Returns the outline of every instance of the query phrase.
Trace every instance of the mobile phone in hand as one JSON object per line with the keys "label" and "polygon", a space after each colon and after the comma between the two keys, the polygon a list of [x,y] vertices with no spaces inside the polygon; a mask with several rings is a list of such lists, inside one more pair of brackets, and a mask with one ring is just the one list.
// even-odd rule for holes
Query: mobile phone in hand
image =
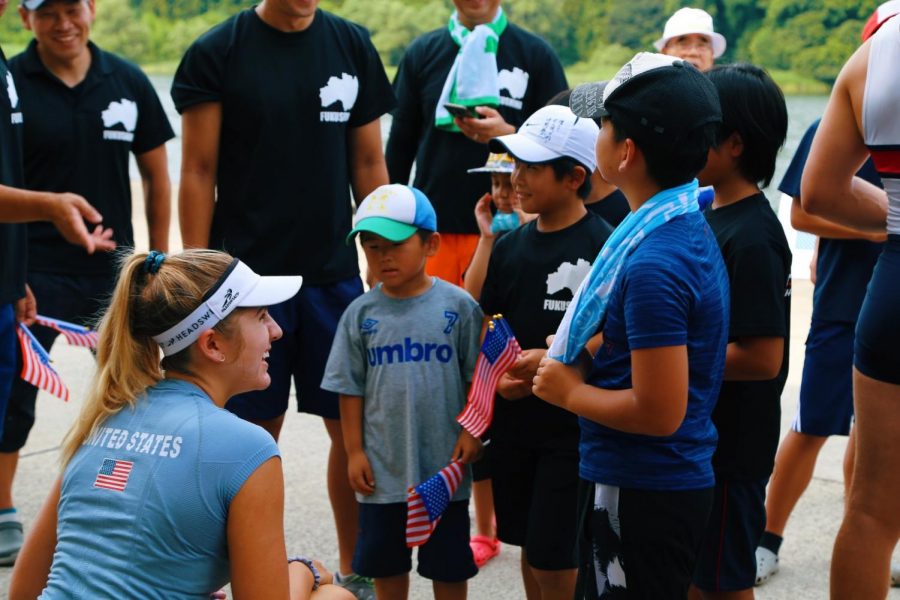
{"label": "mobile phone in hand", "polygon": [[473,118],[478,119],[483,118],[482,115],[477,112],[474,107],[469,107],[457,104],[447,103],[443,105],[446,111],[455,117],[462,118]]}

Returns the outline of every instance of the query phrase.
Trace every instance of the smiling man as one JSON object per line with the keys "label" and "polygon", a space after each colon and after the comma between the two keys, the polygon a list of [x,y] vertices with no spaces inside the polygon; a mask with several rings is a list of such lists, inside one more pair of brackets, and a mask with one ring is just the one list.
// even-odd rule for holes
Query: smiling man
{"label": "smiling man", "polygon": [[[164,143],[174,135],[158,99],[147,77],[133,65],[104,51],[89,41],[94,15],[94,0],[24,0],[19,9],[24,26],[35,35],[28,48],[9,63],[15,86],[23,139],[24,185],[27,189],[76,193],[90,200],[103,214],[102,249],[134,245],[131,218],[132,201],[128,162],[130,153],[135,155],[143,179],[151,247],[167,250],[170,206],[170,187]],[[112,290],[117,269],[114,256],[108,252],[91,253],[75,249],[57,229],[44,222],[28,225],[28,282],[44,315],[91,326]],[[18,455],[34,422],[35,387],[18,379],[13,385],[0,444],[0,564],[12,564],[21,543],[21,525],[17,520],[11,493]],[[35,327],[34,334],[45,348],[50,349],[57,334],[44,327]]]}
{"label": "smiling man", "polygon": [[680,58],[690,63],[703,72],[709,71],[713,67],[715,59],[720,58],[725,51],[727,46],[725,37],[714,31],[712,15],[701,9],[685,7],[678,10],[667,21],[664,30],[663,36],[653,44],[657,50],[663,54]]}

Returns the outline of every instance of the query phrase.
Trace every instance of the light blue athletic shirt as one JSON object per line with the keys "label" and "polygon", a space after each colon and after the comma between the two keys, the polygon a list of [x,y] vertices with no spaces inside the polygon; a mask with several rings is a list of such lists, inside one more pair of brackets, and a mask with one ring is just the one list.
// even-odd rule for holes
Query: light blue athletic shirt
{"label": "light blue athletic shirt", "polygon": [[[386,296],[379,286],[353,301],[342,316],[334,340],[321,387],[339,394],[363,397],[363,447],[373,472],[376,492],[369,496],[356,495],[359,502],[381,504],[406,502],[408,488],[422,483],[448,465],[461,428],[455,419],[466,403],[466,383],[471,381],[479,350],[482,312],[471,296],[459,287],[435,278],[433,286],[423,294],[412,298],[397,299]],[[471,471],[467,468],[453,500],[465,500],[470,496]]]}
{"label": "light blue athletic shirt", "polygon": [[[265,461],[280,454],[272,437],[265,430],[215,406],[203,390],[187,382],[168,379],[149,389],[137,402],[134,410],[126,408],[108,419],[76,453],[64,472],[58,512],[57,543],[47,588],[39,598],[156,598],[169,600],[207,597],[230,580],[226,528],[229,504],[249,476]],[[124,487],[122,491],[97,486]]]}

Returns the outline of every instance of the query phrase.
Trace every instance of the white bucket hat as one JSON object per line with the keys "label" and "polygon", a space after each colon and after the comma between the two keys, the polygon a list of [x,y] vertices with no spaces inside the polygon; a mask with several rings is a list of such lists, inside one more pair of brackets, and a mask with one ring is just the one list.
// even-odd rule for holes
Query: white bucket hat
{"label": "white bucket hat", "polygon": [[671,39],[685,35],[696,34],[707,36],[711,39],[714,58],[718,58],[725,52],[727,45],[726,39],[720,34],[714,31],[712,15],[701,9],[685,7],[680,9],[673,14],[666,23],[662,37],[654,43],[654,47],[660,52]]}

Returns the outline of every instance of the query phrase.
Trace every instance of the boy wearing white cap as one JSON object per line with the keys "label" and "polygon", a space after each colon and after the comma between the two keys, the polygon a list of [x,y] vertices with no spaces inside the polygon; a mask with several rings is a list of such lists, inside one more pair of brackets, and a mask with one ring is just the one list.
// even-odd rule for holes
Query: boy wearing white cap
{"label": "boy wearing white cap", "polygon": [[667,21],[664,30],[663,36],[654,43],[655,48],[663,54],[673,56],[687,61],[694,65],[698,70],[705,72],[712,68],[714,60],[722,56],[726,49],[727,45],[726,39],[719,33],[715,32],[712,15],[701,9],[686,7],[678,10]]}
{"label": "boy wearing white cap", "polygon": [[554,332],[600,247],[612,232],[608,224],[585,208],[583,199],[590,194],[590,175],[596,168],[594,149],[600,128],[590,119],[578,118],[568,107],[554,105],[539,109],[525,121],[518,133],[495,138],[490,143],[491,152],[507,152],[516,160],[511,183],[523,210],[538,218],[507,233],[494,244],[480,300],[487,314],[503,313],[524,351],[499,384],[491,435],[490,455],[498,537],[503,542],[522,547],[523,581],[529,598],[573,598],[577,563],[575,558],[578,488],[578,420],[574,414],[538,400],[531,392],[531,383],[539,361],[546,351],[546,337]]}
{"label": "boy wearing white cap", "polygon": [[[479,349],[482,313],[476,302],[461,288],[425,274],[425,260],[436,252],[440,241],[434,209],[421,191],[404,185],[385,185],[374,190],[359,206],[348,242],[359,232],[371,273],[382,283],[352,302],[340,319],[321,387],[340,395],[341,424],[348,458],[350,483],[360,503],[359,530],[352,567],[356,574],[374,578],[378,598],[403,599],[408,595],[411,550],[406,545],[407,490],[429,479],[455,458],[470,464],[481,454],[481,443],[460,427],[455,418],[465,406],[467,385],[471,381]],[[431,538],[419,550],[417,571],[433,582],[436,598],[466,598],[467,580],[477,573],[469,543],[468,501],[472,477],[468,468]]]}

